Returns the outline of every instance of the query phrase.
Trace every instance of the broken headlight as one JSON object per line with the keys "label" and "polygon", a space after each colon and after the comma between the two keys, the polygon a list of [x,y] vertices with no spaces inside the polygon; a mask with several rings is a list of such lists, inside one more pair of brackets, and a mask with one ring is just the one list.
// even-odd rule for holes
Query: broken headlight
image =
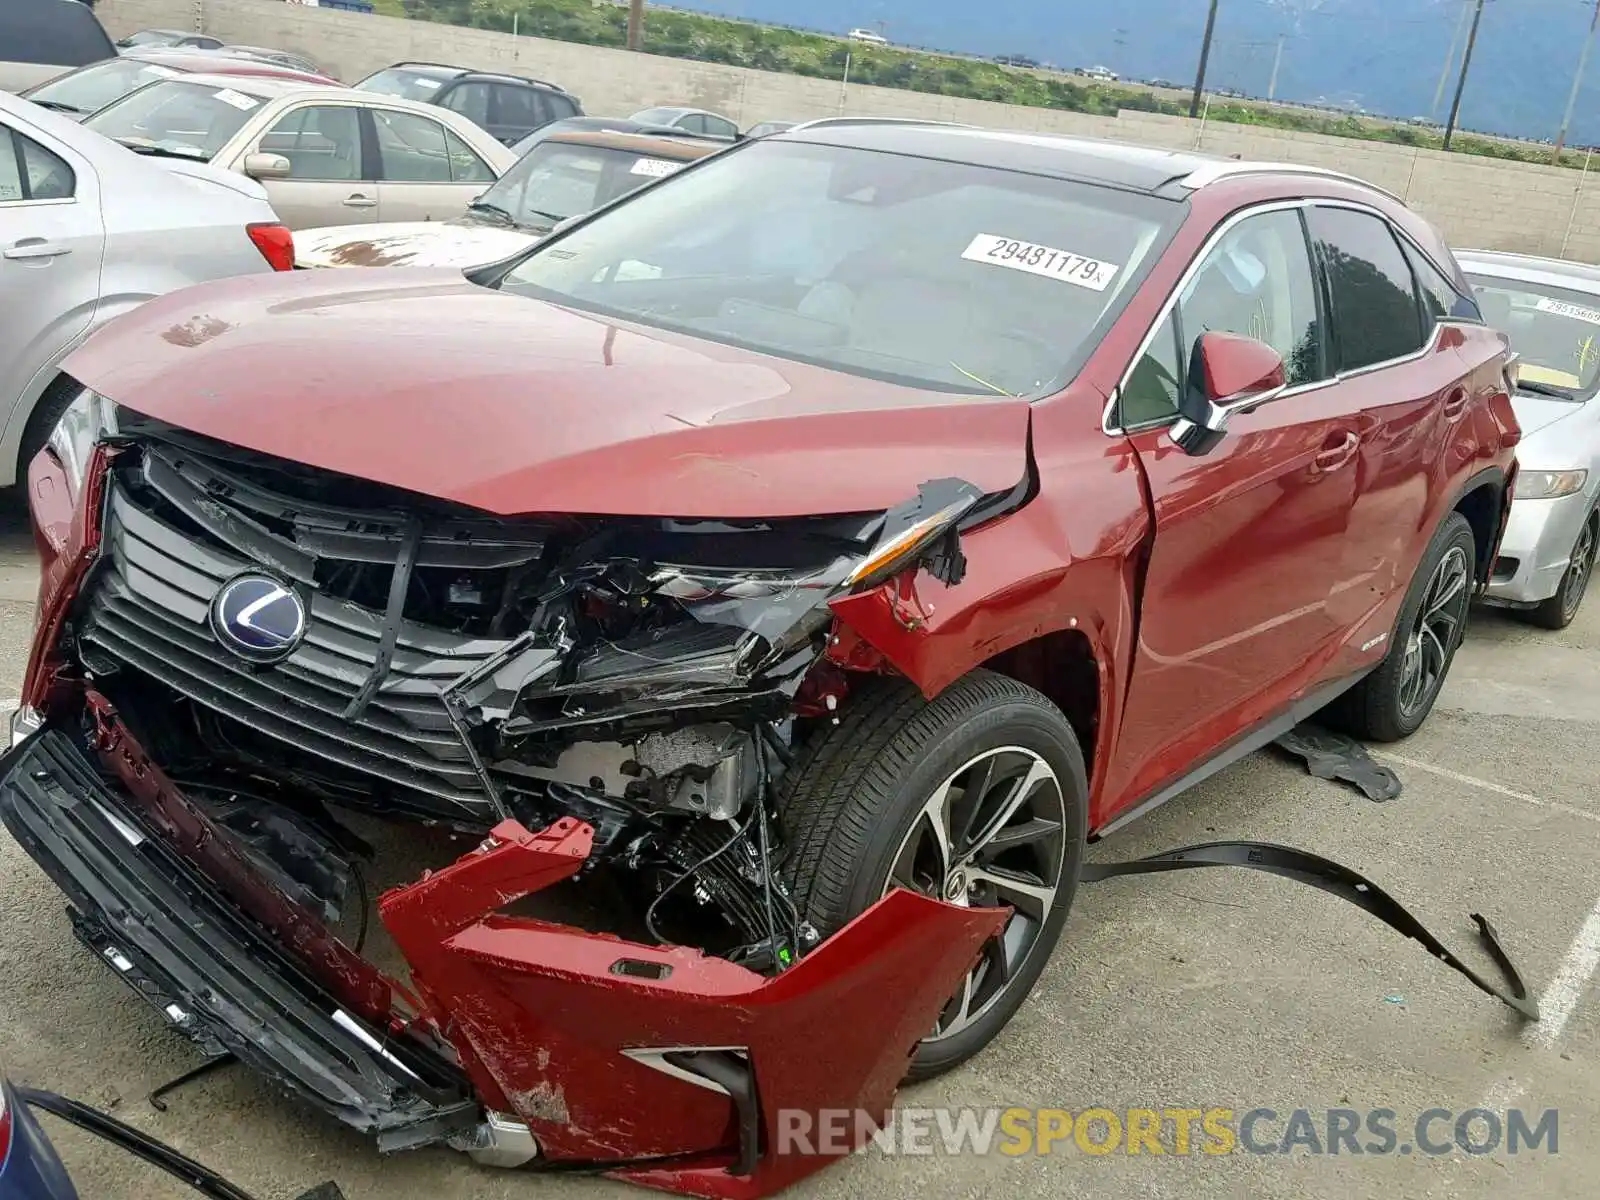
{"label": "broken headlight", "polygon": [[85,388],[64,410],[46,444],[65,472],[71,494],[76,496],[81,486],[96,445],[108,435],[116,432],[115,404],[91,389]]}

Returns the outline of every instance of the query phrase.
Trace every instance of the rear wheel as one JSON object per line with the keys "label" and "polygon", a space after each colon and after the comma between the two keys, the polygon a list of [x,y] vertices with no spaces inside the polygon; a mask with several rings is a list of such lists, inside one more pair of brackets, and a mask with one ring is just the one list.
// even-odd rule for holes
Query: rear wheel
{"label": "rear wheel", "polygon": [[784,867],[803,915],[826,936],[899,886],[964,906],[1009,906],[1013,913],[1000,935],[990,941],[915,1054],[909,1077],[925,1078],[955,1067],[989,1043],[1021,1005],[1041,972],[1059,936],[1076,889],[1085,841],[1087,786],[1082,754],[1071,725],[1042,694],[1004,676],[977,670],[930,702],[901,681],[868,686],[835,725],[811,744],[785,782],[782,815],[787,847]]}
{"label": "rear wheel", "polygon": [[1328,714],[1355,736],[1379,742],[1399,741],[1417,730],[1432,710],[1464,634],[1473,591],[1475,541],[1471,526],[1463,515],[1452,512],[1436,531],[1417,569],[1391,635],[1389,652],[1381,665],[1331,706]]}
{"label": "rear wheel", "polygon": [[1575,619],[1591,577],[1600,540],[1600,511],[1590,515],[1579,534],[1572,551],[1568,566],[1555,595],[1533,608],[1521,611],[1524,618],[1535,625],[1552,630],[1564,629]]}

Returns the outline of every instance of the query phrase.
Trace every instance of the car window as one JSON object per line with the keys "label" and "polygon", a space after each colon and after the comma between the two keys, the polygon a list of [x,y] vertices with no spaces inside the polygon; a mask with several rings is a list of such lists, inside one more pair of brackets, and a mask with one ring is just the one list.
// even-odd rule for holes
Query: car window
{"label": "car window", "polygon": [[733,138],[738,134],[737,126],[733,123],[722,118],[710,116],[702,116],[702,121],[706,132],[712,136]]}
{"label": "car window", "polygon": [[490,84],[479,82],[469,82],[450,89],[437,101],[441,106],[461,114],[481,127],[487,127],[489,120]]}
{"label": "car window", "polygon": [[355,107],[327,105],[302,107],[285,115],[262,138],[258,148],[261,152],[282,155],[291,162],[291,179],[301,181],[350,181],[363,179],[359,112]]}
{"label": "car window", "polygon": [[681,118],[675,123],[677,127],[692,133],[703,133],[707,132],[706,118],[700,114],[690,114]]}
{"label": "car window", "polygon": [[1403,357],[1420,349],[1425,338],[1410,268],[1388,224],[1377,216],[1351,209],[1319,206],[1308,209],[1307,220],[1328,278],[1339,371],[1349,371]]}
{"label": "car window", "polygon": [[496,178],[494,171],[465,141],[452,131],[445,129],[445,137],[453,182],[478,182],[493,183]]}
{"label": "car window", "polygon": [[521,225],[545,228],[570,216],[586,213],[650,182],[681,169],[686,163],[599,145],[570,142],[543,142],[514,165],[496,186],[482,196],[483,202],[507,212]]}
{"label": "car window", "polygon": [[381,179],[390,182],[417,182],[450,183],[453,179],[451,159],[444,126],[440,122],[409,113],[376,109],[373,113],[377,135]]}
{"label": "car window", "polygon": [[451,76],[435,71],[425,71],[396,67],[381,70],[354,85],[359,90],[430,103],[435,101]]}
{"label": "car window", "polygon": [[75,176],[70,166],[51,150],[19,132],[0,126],[0,203],[10,202],[71,199],[75,193]]}
{"label": "car window", "polygon": [[1600,296],[1550,286],[1472,274],[1469,279],[1486,324],[1504,333],[1521,359],[1520,374],[1524,380],[1569,392],[1577,400],[1593,395],[1600,386]]}
{"label": "car window", "polygon": [[46,83],[30,91],[26,98],[36,103],[78,114],[92,113],[140,87],[158,80],[180,77],[183,73],[167,66],[121,57],[117,59],[92,65]]}
{"label": "car window", "polygon": [[1419,296],[1423,304],[1426,326],[1431,327],[1437,321],[1454,319],[1481,320],[1476,301],[1463,295],[1414,245],[1402,237],[1400,244],[1413,272]]}
{"label": "car window", "polygon": [[117,57],[117,50],[89,6],[82,3],[18,4],[13,0],[0,0],[0,61],[67,67],[78,67]]}
{"label": "car window", "polygon": [[768,140],[727,156],[714,156],[645,189],[541,247],[510,270],[499,285],[509,291],[859,375],[964,394],[1042,395],[1074,372],[1182,216],[1183,205],[1157,197],[994,168],[837,146]]}
{"label": "car window", "polygon": [[1270,345],[1284,358],[1286,382],[1292,387],[1322,378],[1322,333],[1318,317],[1316,283],[1299,214],[1292,210],[1278,210],[1248,217],[1229,228],[1207,254],[1179,297],[1178,318],[1185,366],[1199,337],[1208,330],[1247,335]]}
{"label": "car window", "polygon": [[548,108],[552,120],[560,120],[576,116],[580,110],[577,104],[571,97],[558,93],[543,93],[543,99]]}
{"label": "car window", "polygon": [[1120,420],[1124,428],[1173,419],[1177,415],[1180,386],[1185,374],[1173,312],[1170,308],[1148,346],[1130,373],[1120,398]]}
{"label": "car window", "polygon": [[512,84],[500,84],[495,86],[494,95],[497,106],[493,120],[494,124],[519,129],[531,129],[545,123],[549,116],[540,103],[540,94],[533,88]]}
{"label": "car window", "polygon": [[260,110],[263,100],[244,91],[245,85],[221,86],[175,79],[156,82],[127,94],[84,120],[83,125],[136,150],[147,149],[208,162]]}

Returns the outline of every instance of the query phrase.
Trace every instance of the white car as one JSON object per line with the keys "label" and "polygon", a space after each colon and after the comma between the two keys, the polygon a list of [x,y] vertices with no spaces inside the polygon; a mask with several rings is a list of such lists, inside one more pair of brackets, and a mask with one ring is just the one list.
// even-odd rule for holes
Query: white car
{"label": "white car", "polygon": [[463,214],[468,204],[516,161],[516,153],[464,116],[441,107],[355,89],[311,85],[279,78],[195,74],[149,83],[90,115],[82,124],[139,152],[165,159],[208,162],[263,182],[274,207],[291,229],[374,222],[446,220]]}
{"label": "white car", "polygon": [[[150,298],[197,283],[238,275],[292,268],[292,236],[276,215],[260,183],[202,163],[141,158],[67,118],[9,94],[0,93],[0,144],[16,153],[0,153],[0,487],[16,482],[48,436],[74,390],[48,387],[61,361],[99,326]],[[174,326],[173,338],[213,336],[198,313],[193,327]]]}

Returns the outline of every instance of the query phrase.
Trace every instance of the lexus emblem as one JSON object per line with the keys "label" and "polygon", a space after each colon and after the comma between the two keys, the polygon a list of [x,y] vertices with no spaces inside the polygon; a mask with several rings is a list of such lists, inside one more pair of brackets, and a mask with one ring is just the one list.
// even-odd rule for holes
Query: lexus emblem
{"label": "lexus emblem", "polygon": [[305,605],[295,591],[269,576],[261,574],[243,574],[229,581],[218,591],[210,606],[209,618],[212,631],[222,645],[238,657],[257,663],[277,662],[291,655],[300,644],[306,632],[307,616]]}

